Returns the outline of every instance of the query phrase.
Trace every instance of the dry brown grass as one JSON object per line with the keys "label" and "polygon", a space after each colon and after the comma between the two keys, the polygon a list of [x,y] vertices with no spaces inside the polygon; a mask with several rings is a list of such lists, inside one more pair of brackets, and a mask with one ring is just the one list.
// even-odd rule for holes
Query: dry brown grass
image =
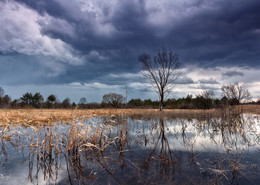
{"label": "dry brown grass", "polygon": [[165,116],[188,117],[192,117],[213,116],[219,115],[225,112],[230,112],[243,113],[241,112],[249,113],[260,114],[260,105],[245,105],[241,106],[237,106],[230,109],[222,109],[200,110],[174,109],[166,109],[161,112],[156,109],[87,109],[83,110],[75,109],[74,110],[68,109],[0,109],[0,126],[6,126],[10,124],[17,124],[27,126],[35,125],[33,126],[42,125],[50,125],[56,122],[72,123],[76,121],[82,122],[87,119],[94,116],[109,116],[111,117],[121,115],[133,115],[156,116]]}

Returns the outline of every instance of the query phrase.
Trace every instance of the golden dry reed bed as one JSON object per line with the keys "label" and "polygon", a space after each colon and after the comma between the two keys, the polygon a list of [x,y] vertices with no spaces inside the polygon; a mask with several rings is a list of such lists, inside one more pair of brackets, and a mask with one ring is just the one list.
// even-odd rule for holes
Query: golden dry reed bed
{"label": "golden dry reed bed", "polygon": [[166,109],[161,112],[156,109],[83,109],[85,110],[77,109],[0,109],[0,126],[6,126],[12,124],[17,124],[26,126],[32,125],[36,126],[39,125],[50,125],[56,122],[72,123],[76,121],[81,122],[91,117],[96,116],[109,116],[111,117],[121,115],[133,115],[156,116],[165,116],[188,117],[193,117],[216,116],[225,113],[229,112],[236,113],[249,113],[260,114],[260,105],[241,105],[239,106],[220,109],[201,110],[181,109]]}

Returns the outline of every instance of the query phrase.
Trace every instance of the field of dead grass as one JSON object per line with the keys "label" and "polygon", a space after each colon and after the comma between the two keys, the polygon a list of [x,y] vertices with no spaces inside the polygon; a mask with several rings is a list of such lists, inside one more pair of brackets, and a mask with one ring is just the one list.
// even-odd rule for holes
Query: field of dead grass
{"label": "field of dead grass", "polygon": [[6,126],[10,124],[18,124],[26,126],[33,125],[35,126],[40,125],[50,125],[56,122],[72,123],[76,121],[82,121],[86,120],[91,117],[98,116],[105,116],[114,117],[120,115],[132,115],[155,116],[165,116],[188,117],[195,117],[216,116],[225,113],[229,112],[236,113],[249,113],[260,114],[260,105],[244,105],[230,108],[220,109],[201,110],[175,109],[166,109],[161,112],[156,109],[83,109],[85,110],[77,109],[0,109],[0,126]]}

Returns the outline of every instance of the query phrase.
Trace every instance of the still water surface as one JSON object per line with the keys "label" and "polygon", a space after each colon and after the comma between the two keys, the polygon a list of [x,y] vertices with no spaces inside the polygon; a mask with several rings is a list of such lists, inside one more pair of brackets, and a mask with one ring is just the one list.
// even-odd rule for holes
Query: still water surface
{"label": "still water surface", "polygon": [[[260,184],[260,121],[259,116],[250,114],[228,116],[224,118],[195,118],[191,119],[177,118],[157,118],[137,116],[130,117],[126,116],[103,118],[94,117],[83,123],[76,123],[72,126],[60,123],[53,126],[47,126],[38,128],[17,126],[6,128],[0,128],[0,184],[129,184]],[[71,135],[77,132],[77,136]]]}

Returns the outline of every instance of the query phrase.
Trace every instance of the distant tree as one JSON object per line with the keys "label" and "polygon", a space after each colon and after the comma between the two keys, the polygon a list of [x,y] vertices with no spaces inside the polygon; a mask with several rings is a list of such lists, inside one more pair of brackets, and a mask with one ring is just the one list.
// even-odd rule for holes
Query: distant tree
{"label": "distant tree", "polygon": [[47,97],[47,101],[53,104],[56,100],[57,99],[55,95],[52,94]]}
{"label": "distant tree", "polygon": [[65,98],[61,104],[62,108],[70,108],[71,106],[70,100],[67,96],[67,98]]}
{"label": "distant tree", "polygon": [[11,97],[8,95],[6,95],[2,97],[2,103],[3,107],[8,108],[10,106],[11,102]]}
{"label": "distant tree", "polygon": [[203,92],[202,90],[201,96],[205,98],[206,99],[213,99],[215,95],[213,91],[214,90],[204,90]]}
{"label": "distant tree", "polygon": [[214,99],[214,106],[217,107],[221,107],[221,99],[220,101],[217,97],[217,99]]}
{"label": "distant tree", "polygon": [[249,100],[251,96],[247,88],[246,87],[245,83],[235,83],[233,84],[223,85],[221,89],[224,96],[226,96],[230,105],[236,105],[240,103],[245,100]]}
{"label": "distant tree", "polygon": [[138,107],[143,106],[144,102],[139,98],[137,99],[132,99],[127,103],[132,107]]}
{"label": "distant tree", "polygon": [[162,49],[162,50],[158,52],[158,54],[151,59],[150,55],[144,54],[140,55],[139,58],[138,58],[142,65],[144,70],[144,76],[152,83],[156,90],[159,95],[159,107],[160,111],[162,110],[165,96],[166,96],[171,92],[173,87],[173,83],[176,81],[179,76],[179,59],[177,54],[175,53],[170,49],[167,51],[166,49]]}
{"label": "distant tree", "polygon": [[166,100],[165,105],[167,108],[176,108],[177,100],[174,98],[170,98]]}
{"label": "distant tree", "polygon": [[110,105],[115,108],[122,104],[124,100],[124,97],[120,94],[112,93],[108,93],[110,94],[105,94],[103,97],[103,102],[107,104],[111,104]]}
{"label": "distant tree", "polygon": [[189,94],[185,97],[187,98],[184,98],[178,99],[175,107],[178,108],[185,109],[194,108],[193,101],[193,95],[191,94]]}
{"label": "distant tree", "polygon": [[222,97],[220,101],[221,101],[221,104],[225,106],[228,105],[228,99],[225,95],[224,97]]}
{"label": "distant tree", "polygon": [[87,99],[85,97],[81,97],[78,104],[79,106],[79,108],[85,108],[86,107]]}
{"label": "distant tree", "polygon": [[77,106],[78,105],[74,102],[71,104],[72,108],[76,108]]}
{"label": "distant tree", "polygon": [[152,107],[154,103],[151,99],[145,99],[143,102],[144,106],[147,106]]}
{"label": "distant tree", "polygon": [[27,93],[29,92],[26,93],[20,98],[22,102],[26,105],[31,105],[33,101],[33,97],[32,93]]}
{"label": "distant tree", "polygon": [[196,107],[202,109],[209,109],[213,107],[214,99],[213,100],[214,96],[214,92],[211,90],[206,90],[202,91],[199,95],[198,94],[195,100],[196,103],[195,104]]}
{"label": "distant tree", "polygon": [[38,108],[41,107],[41,106],[44,101],[44,99],[42,95],[38,92],[34,94],[33,98],[33,102],[32,102],[34,107]]}
{"label": "distant tree", "polygon": [[102,103],[100,104],[96,102],[91,102],[87,104],[86,103],[86,108],[90,108],[95,109],[105,107],[101,105],[104,103]]}
{"label": "distant tree", "polygon": [[192,101],[193,95],[192,94],[188,94],[185,101],[186,101],[186,103],[190,104]]}
{"label": "distant tree", "polygon": [[1,86],[0,88],[0,98],[3,97],[4,93],[4,90]]}
{"label": "distant tree", "polygon": [[19,108],[20,106],[20,99],[13,99],[15,100],[11,101],[10,106],[13,108]]}
{"label": "distant tree", "polygon": [[87,99],[85,97],[81,97],[79,101],[79,104],[86,104],[87,103]]}
{"label": "distant tree", "polygon": [[57,97],[54,95],[52,94],[47,97],[47,102],[46,102],[48,107],[50,108],[53,107],[54,103],[57,101]]}

